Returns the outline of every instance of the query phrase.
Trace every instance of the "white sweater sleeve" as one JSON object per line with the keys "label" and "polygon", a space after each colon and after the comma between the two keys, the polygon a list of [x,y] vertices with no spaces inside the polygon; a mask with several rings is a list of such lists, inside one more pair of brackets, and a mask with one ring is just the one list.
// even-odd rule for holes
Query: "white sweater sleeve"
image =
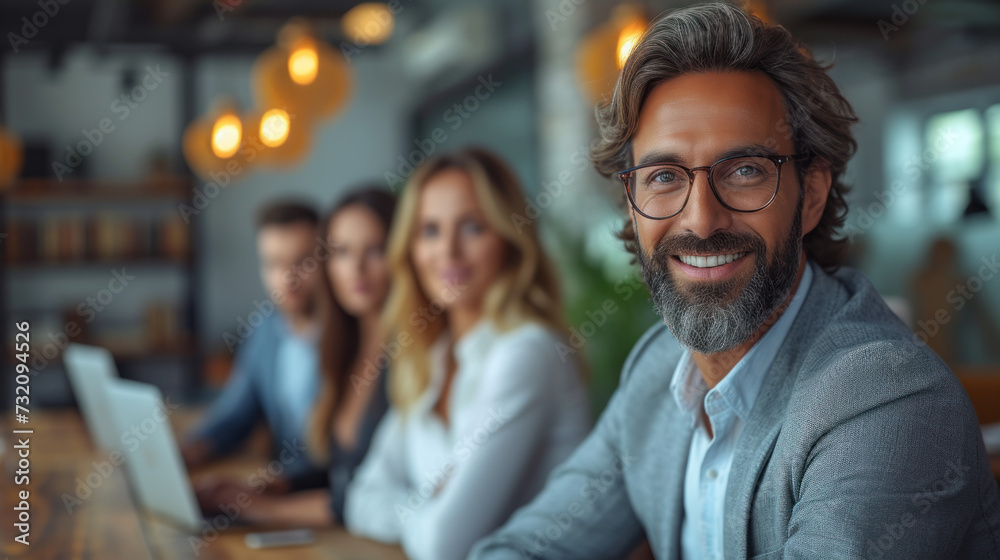
{"label": "white sweater sleeve", "polygon": [[565,369],[576,375],[574,365],[560,362],[551,338],[543,336],[517,336],[510,340],[506,340],[491,352],[473,402],[464,403],[465,413],[456,415],[463,424],[451,426],[456,436],[453,456],[454,462],[450,477],[427,503],[402,523],[402,544],[410,560],[456,560],[465,558],[475,542],[499,527],[509,515],[523,477],[539,454],[543,444],[553,396],[550,389],[554,375],[566,375]]}
{"label": "white sweater sleeve", "polygon": [[345,500],[345,525],[352,533],[387,543],[400,543],[402,524],[397,511],[406,505],[410,486],[406,472],[405,459],[406,447],[405,434],[401,416],[391,409],[379,423],[367,456],[358,468],[354,479],[348,488]]}

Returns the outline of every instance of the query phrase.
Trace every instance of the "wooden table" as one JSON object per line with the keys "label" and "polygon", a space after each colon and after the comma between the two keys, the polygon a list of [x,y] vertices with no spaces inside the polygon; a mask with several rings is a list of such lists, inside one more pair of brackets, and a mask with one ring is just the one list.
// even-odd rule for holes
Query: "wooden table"
{"label": "wooden table", "polygon": [[[64,560],[115,559],[140,560],[179,559],[217,560],[236,559],[260,560],[286,558],[290,555],[303,559],[362,560],[405,559],[400,549],[355,537],[338,528],[317,531],[317,543],[305,547],[253,550],[244,545],[243,537],[249,529],[237,528],[223,531],[196,552],[190,539],[202,536],[184,533],[168,523],[138,511],[130,495],[122,466],[109,470],[98,468],[109,456],[94,449],[79,414],[74,409],[33,411],[27,428],[34,428],[30,444],[30,544],[26,546],[14,541],[16,492],[25,488],[14,484],[15,461],[12,420],[7,413],[0,422],[0,436],[4,442],[0,473],[0,559]],[[94,488],[71,513],[63,501],[77,496],[77,487],[89,478]],[[248,457],[240,457],[220,466],[224,470],[231,471],[247,461]],[[190,423],[191,414],[180,414],[174,423],[182,426]]]}

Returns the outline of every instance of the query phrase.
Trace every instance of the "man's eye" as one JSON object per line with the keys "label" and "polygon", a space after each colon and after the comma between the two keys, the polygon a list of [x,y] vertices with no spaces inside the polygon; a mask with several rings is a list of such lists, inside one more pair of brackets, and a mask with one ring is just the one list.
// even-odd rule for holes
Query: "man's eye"
{"label": "man's eye", "polygon": [[661,192],[668,191],[672,192],[685,186],[687,181],[682,171],[672,167],[658,168],[649,171],[645,178],[641,180],[641,184],[645,187]]}
{"label": "man's eye", "polygon": [[437,225],[432,224],[425,224],[420,227],[419,235],[424,238],[437,236],[438,231]]}
{"label": "man's eye", "polygon": [[679,179],[676,169],[658,169],[649,174],[649,178],[645,180],[647,183],[655,185],[668,185],[675,182]]}

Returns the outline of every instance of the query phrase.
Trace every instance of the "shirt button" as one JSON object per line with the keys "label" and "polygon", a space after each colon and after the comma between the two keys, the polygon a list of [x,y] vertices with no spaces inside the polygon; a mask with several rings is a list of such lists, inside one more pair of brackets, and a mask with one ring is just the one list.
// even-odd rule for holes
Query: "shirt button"
{"label": "shirt button", "polygon": [[707,472],[707,476],[711,479],[716,479],[718,475],[718,472],[714,469],[709,469]]}

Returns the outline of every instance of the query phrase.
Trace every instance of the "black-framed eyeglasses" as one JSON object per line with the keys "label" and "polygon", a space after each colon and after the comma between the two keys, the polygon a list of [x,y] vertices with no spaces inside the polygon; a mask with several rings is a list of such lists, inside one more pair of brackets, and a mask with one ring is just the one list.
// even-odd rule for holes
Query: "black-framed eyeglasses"
{"label": "black-framed eyeglasses", "polygon": [[759,211],[767,207],[775,198],[779,188],[782,164],[790,161],[807,159],[809,154],[757,156],[742,155],[724,158],[709,166],[689,168],[673,163],[651,163],[630,168],[616,173],[623,183],[628,198],[633,208],[644,217],[656,220],[668,219],[680,213],[686,205],[695,179],[695,171],[706,171],[711,189],[718,201],[726,208],[734,212],[749,213]]}

